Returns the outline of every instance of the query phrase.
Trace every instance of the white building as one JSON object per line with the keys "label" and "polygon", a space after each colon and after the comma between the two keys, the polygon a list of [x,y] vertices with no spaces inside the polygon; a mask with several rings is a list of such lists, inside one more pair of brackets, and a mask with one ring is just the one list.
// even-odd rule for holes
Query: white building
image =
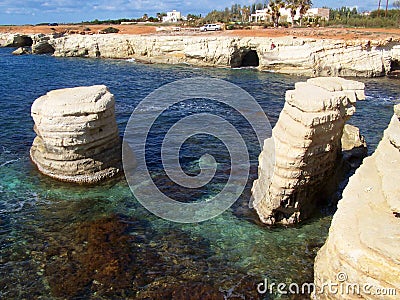
{"label": "white building", "polygon": [[167,16],[164,16],[162,20],[162,22],[174,23],[177,22],[182,19],[181,12],[174,10],[170,12],[167,12]]}
{"label": "white building", "polygon": [[261,10],[256,10],[256,12],[255,13],[250,15],[249,22],[259,22],[263,21],[268,20],[270,19],[270,15],[268,11],[268,8],[265,8]]}
{"label": "white building", "polygon": [[[251,14],[249,21],[252,22],[273,21],[272,20],[270,7],[260,10],[256,10],[255,14]],[[321,8],[311,8],[305,13],[303,17],[320,17],[328,22],[329,19],[329,9]],[[281,8],[280,11],[280,22],[286,22],[293,23],[291,15],[291,9]],[[300,18],[300,12],[299,14],[300,9],[297,9],[294,19],[297,22]]]}
{"label": "white building", "polygon": [[[256,14],[251,14],[249,22],[253,22],[272,21],[272,17],[270,11],[271,11],[269,7],[261,10],[256,10]],[[290,9],[282,8],[280,10],[280,21],[292,22],[292,18],[290,13],[291,11]],[[299,15],[297,11],[296,13],[295,20],[299,19]]]}
{"label": "white building", "polygon": [[329,9],[325,8],[312,8],[308,10],[304,16],[305,17],[313,18],[318,17],[320,17],[322,20],[329,21]]}

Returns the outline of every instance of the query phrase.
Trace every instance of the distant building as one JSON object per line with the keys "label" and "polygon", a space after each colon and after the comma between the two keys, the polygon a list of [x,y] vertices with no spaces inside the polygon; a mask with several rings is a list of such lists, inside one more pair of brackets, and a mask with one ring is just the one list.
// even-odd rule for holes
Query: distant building
{"label": "distant building", "polygon": [[177,22],[182,19],[182,17],[181,12],[174,10],[170,12],[167,12],[167,16],[164,16],[162,20],[162,22],[174,23]]}
{"label": "distant building", "polygon": [[[271,12],[269,7],[261,10],[256,10],[256,12],[250,16],[249,21],[252,22],[272,21]],[[328,21],[329,19],[329,9],[323,8],[311,8],[305,13],[303,17],[309,17],[313,18],[317,17],[321,17],[321,19]],[[286,22],[293,23],[291,15],[291,9],[281,8],[280,11],[280,20]],[[300,15],[299,10],[301,9],[297,9],[294,19],[296,21],[300,19]]]}
{"label": "distant building", "polygon": [[269,13],[268,8],[267,8],[260,10],[256,10],[256,12],[255,13],[250,15],[249,21],[251,22],[255,22],[268,21],[270,20],[271,16]]}
{"label": "distant building", "polygon": [[329,21],[330,11],[328,8],[312,8],[308,10],[304,16],[307,17],[313,18],[320,17],[321,19],[322,20]]}

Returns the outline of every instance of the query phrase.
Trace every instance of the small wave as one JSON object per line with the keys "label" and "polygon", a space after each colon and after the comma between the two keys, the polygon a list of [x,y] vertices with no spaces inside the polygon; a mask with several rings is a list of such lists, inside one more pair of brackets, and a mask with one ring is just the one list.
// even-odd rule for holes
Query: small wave
{"label": "small wave", "polygon": [[0,209],[0,214],[4,214],[20,212],[23,208],[25,204],[25,201],[21,201],[16,204],[16,207],[7,208],[3,209]]}
{"label": "small wave", "polygon": [[162,111],[162,107],[150,106],[149,107],[138,109],[138,111],[143,112],[158,111]]}
{"label": "small wave", "polygon": [[12,152],[5,147],[3,145],[2,148],[3,152],[7,154],[11,153]]}
{"label": "small wave", "polygon": [[2,167],[12,163],[16,162],[20,160],[20,158],[16,159],[13,159],[5,162],[1,164],[0,163],[0,167]]}
{"label": "small wave", "polygon": [[136,62],[136,59],[134,58],[130,58],[125,61],[129,62]]}

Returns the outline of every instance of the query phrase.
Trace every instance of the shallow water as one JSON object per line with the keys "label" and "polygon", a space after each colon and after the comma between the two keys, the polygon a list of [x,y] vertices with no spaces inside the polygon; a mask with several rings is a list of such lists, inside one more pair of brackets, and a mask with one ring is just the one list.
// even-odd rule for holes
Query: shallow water
{"label": "shallow water", "polygon": [[[194,68],[184,66],[143,65],[121,60],[65,59],[46,56],[11,56],[12,49],[0,49],[0,108],[0,177],[0,298],[8,299],[25,298],[53,299],[60,297],[71,299],[117,299],[130,298],[165,299],[198,299],[207,295],[212,298],[258,298],[255,285],[265,277],[274,282],[312,282],[312,269],[314,256],[326,237],[331,218],[329,214],[321,213],[301,226],[290,228],[268,228],[259,224],[253,211],[248,208],[251,182],[256,176],[259,150],[248,125],[225,107],[207,106],[196,100],[166,112],[162,124],[168,128],[179,116],[208,109],[225,116],[246,135],[251,161],[251,178],[241,197],[232,208],[216,218],[199,224],[176,224],[157,218],[144,209],[134,198],[122,177],[97,186],[84,187],[57,182],[38,173],[29,160],[29,148],[34,137],[30,106],[35,99],[53,89],[84,85],[105,84],[115,96],[117,121],[122,136],[128,118],[138,103],[151,92],[162,85],[180,79],[198,76],[214,77],[232,82],[249,92],[259,103],[274,125],[284,102],[284,92],[304,78],[245,70]],[[399,81],[381,78],[377,79],[365,79],[367,99],[357,104],[357,114],[350,119],[366,137],[370,154],[375,149],[391,117],[393,104],[400,102]],[[229,158],[222,145],[212,138],[203,137],[192,142],[182,163],[185,170],[196,173],[198,158],[189,153],[199,145],[215,152],[221,161],[221,180],[203,190],[194,192],[193,197],[206,198],[213,194],[225,180],[224,174],[229,171],[229,166],[224,164]],[[163,174],[155,172],[155,179],[169,187],[168,191],[179,198],[178,189],[170,188]],[[147,159],[156,172],[158,159],[154,150]],[[154,132],[152,138],[155,145],[162,140],[162,132]]]}

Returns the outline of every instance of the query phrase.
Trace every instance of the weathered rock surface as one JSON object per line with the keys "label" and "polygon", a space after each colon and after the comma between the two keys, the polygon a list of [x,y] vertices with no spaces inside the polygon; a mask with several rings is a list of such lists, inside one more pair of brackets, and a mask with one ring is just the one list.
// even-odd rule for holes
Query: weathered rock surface
{"label": "weathered rock surface", "polygon": [[12,34],[6,34],[8,35],[3,35],[3,36],[0,40],[2,40],[1,45],[3,47],[15,47],[17,48],[22,47],[26,47],[30,46],[34,43],[33,42],[32,38],[28,35]]}
{"label": "weathered rock surface", "polygon": [[35,54],[51,54],[55,52],[54,48],[50,45],[48,41],[42,41],[35,43],[32,47],[32,53]]}
{"label": "weathered rock surface", "polygon": [[352,168],[357,168],[361,163],[364,157],[366,157],[368,153],[367,145],[364,137],[360,133],[359,128],[349,124],[345,124],[341,141],[343,155],[343,159],[349,163]]}
{"label": "weathered rock surface", "polygon": [[14,51],[11,53],[14,55],[21,55],[30,54],[31,52],[31,51],[30,47],[20,47],[18,48]]}
{"label": "weathered rock surface", "polygon": [[53,39],[62,36],[58,34],[46,35],[42,34],[38,34],[33,36],[32,53],[35,54],[51,54],[55,51],[53,47],[49,41]]}
{"label": "weathered rock surface", "polygon": [[31,159],[42,173],[51,177],[64,181],[80,183],[94,183],[113,176],[121,171],[121,146],[114,111],[114,97],[108,90],[106,86],[90,86],[64,89],[51,91],[33,102],[31,113],[35,123],[34,129],[37,135],[30,150]]}
{"label": "weathered rock surface", "polygon": [[[350,179],[348,184],[343,193],[343,198],[338,205],[338,209],[333,218],[328,238],[324,246],[319,251],[315,261],[315,283],[318,289],[313,298],[319,299],[398,299],[400,288],[400,217],[400,188],[397,181],[400,175],[400,105],[396,105],[395,113],[382,139],[373,155],[365,159],[362,165]],[[341,284],[354,284],[360,286],[360,296],[352,294],[331,294],[326,287],[323,291],[322,284],[330,282]],[[345,282],[339,281],[337,277],[340,272],[345,274]],[[393,289],[397,289],[397,295],[390,296],[387,289]],[[386,293],[378,297],[378,288],[384,288]],[[365,285],[369,285],[368,290],[364,289]]]}
{"label": "weathered rock surface", "polygon": [[[354,76],[367,77],[382,76],[400,67],[400,42],[396,40],[353,40],[353,41],[288,37],[278,37],[274,38],[256,37],[209,36],[199,35],[187,36],[110,34],[104,35],[52,35],[33,35],[29,37],[33,40],[33,49],[38,42],[38,48],[46,47],[46,53],[54,52],[54,56],[69,57],[93,57],[122,59],[127,58],[134,58],[138,61],[150,63],[187,64],[198,66],[231,67],[240,67],[245,60],[246,55],[251,51],[255,51],[258,57],[259,69],[291,74],[302,74],[308,76]],[[0,46],[16,45],[13,40],[21,38],[14,34],[0,34]]]}
{"label": "weathered rock surface", "polygon": [[324,78],[314,78],[295,85],[295,90],[286,91],[286,101],[277,123],[273,130],[272,138],[266,140],[261,154],[259,158],[259,178],[254,182],[252,190],[253,204],[262,222],[269,224],[281,223],[286,224],[296,223],[308,217],[315,207],[318,197],[335,170],[341,157],[341,139],[345,123],[355,111],[355,102],[364,98],[364,83],[342,79],[337,77],[333,78],[326,77]]}
{"label": "weathered rock surface", "polygon": [[[245,55],[251,50],[256,51],[259,58],[259,70],[271,70],[282,73],[301,74],[312,76],[361,76],[368,77],[384,75],[391,70],[391,55],[397,55],[396,50],[392,51],[393,45],[383,47],[381,41],[355,41],[331,40],[283,37],[273,39],[256,37],[246,38],[219,36],[144,36],[111,34],[86,36],[76,35],[66,36],[53,40],[52,44],[55,49],[55,56],[70,56],[120,58],[133,58],[152,63],[167,63],[172,64],[187,63],[199,66],[240,67]],[[272,42],[276,47],[272,49]]]}

